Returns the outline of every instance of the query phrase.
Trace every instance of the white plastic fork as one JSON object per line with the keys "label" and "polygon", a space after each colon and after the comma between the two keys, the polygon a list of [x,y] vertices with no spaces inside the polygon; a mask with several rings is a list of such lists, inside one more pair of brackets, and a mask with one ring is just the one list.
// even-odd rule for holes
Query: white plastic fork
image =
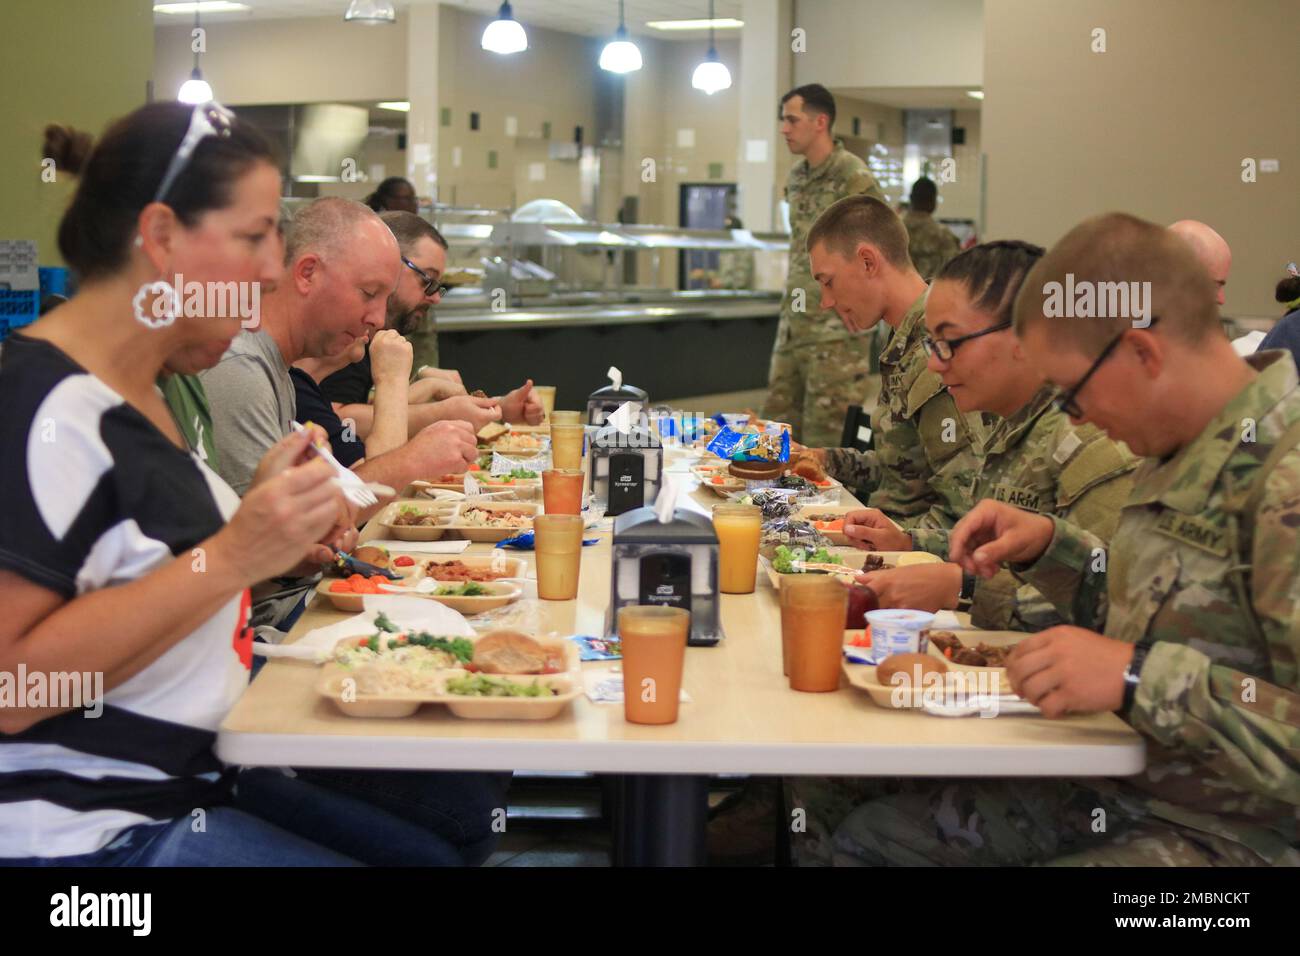
{"label": "white plastic fork", "polygon": [[[360,508],[368,508],[377,504],[379,500],[371,484],[364,481],[359,475],[342,465],[327,448],[321,448],[313,443],[309,446],[313,452],[332,466],[336,473],[335,481],[350,502]],[[304,431],[305,427],[294,420],[291,425],[294,431]],[[391,497],[393,490],[376,484],[374,487],[384,489]]]}

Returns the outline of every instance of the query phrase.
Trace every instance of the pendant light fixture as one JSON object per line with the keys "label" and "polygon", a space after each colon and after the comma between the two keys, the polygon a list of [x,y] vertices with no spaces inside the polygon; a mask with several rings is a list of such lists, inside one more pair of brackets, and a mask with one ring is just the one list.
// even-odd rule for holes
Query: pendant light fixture
{"label": "pendant light fixture", "polygon": [[503,2],[500,6],[497,18],[487,25],[482,35],[481,46],[484,50],[504,55],[525,51],[528,46],[527,37],[523,27],[513,16],[510,2]]}
{"label": "pendant light fixture", "polygon": [[640,70],[643,65],[641,53],[635,43],[629,40],[625,25],[623,0],[619,0],[619,25],[614,38],[603,48],[599,61],[600,68],[613,73],[624,74]]}
{"label": "pendant light fixture", "polygon": [[[194,66],[189,79],[183,82],[178,91],[177,98],[179,102],[195,105],[212,101],[214,97],[212,89],[209,83],[203,79],[199,65],[200,52],[196,49],[194,53]],[[195,30],[199,30],[200,22],[200,15],[196,6],[195,11]]]}
{"label": "pendant light fixture", "polygon": [[396,22],[396,15],[393,3],[388,0],[351,0],[344,16],[344,21],[368,25],[391,24]]}
{"label": "pendant light fixture", "polygon": [[713,0],[709,0],[709,48],[705,59],[696,67],[692,79],[692,86],[711,96],[716,92],[729,88],[733,84],[729,70],[719,59],[714,42],[714,29],[712,24],[714,17]]}

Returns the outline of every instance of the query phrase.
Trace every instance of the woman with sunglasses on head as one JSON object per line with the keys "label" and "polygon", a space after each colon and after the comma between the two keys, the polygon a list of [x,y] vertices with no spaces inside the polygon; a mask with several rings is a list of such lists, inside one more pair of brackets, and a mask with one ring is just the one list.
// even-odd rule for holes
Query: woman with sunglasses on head
{"label": "woman with sunglasses on head", "polygon": [[[1026,357],[1011,328],[1012,306],[1028,272],[1044,253],[1043,248],[1019,241],[997,241],[976,246],[949,261],[938,274],[927,297],[925,316],[930,369],[939,375],[959,410],[990,412],[1001,417],[976,452],[973,474],[964,459],[947,463],[931,481],[951,513],[965,514],[983,497],[1006,502],[1025,510],[1064,517],[1107,540],[1114,529],[1138,460],[1092,425],[1072,426],[1056,391]],[[943,563],[870,572],[858,578],[877,592],[881,606],[928,609],[955,608],[969,600],[973,624],[988,629],[1035,630],[1058,623],[1063,619],[1031,586],[1020,584],[1008,571],[986,581],[963,575],[957,564]],[[949,530],[923,518],[912,531],[900,531],[877,510],[867,509],[847,515],[845,533],[870,550],[921,550],[947,559]]]}
{"label": "woman with sunglasses on head", "polygon": [[[80,280],[79,295],[9,339],[0,364],[0,493],[7,517],[0,525],[0,672],[23,673],[64,692],[0,708],[0,862],[60,865],[355,865],[355,861],[231,807],[232,775],[211,752],[217,726],[247,685],[253,636],[246,625],[250,584],[295,567],[335,533],[343,504],[327,464],[308,456],[311,434],[293,435],[270,450],[242,502],[189,446],[155,383],[165,368],[189,373],[215,364],[240,328],[240,316],[196,315],[168,289],[178,275],[186,283],[272,283],[282,270],[277,232],[280,178],[265,139],[217,105],[149,104],[112,125],[89,154],[60,132],[49,136],[45,155],[82,179],[59,228],[59,249]],[[82,695],[67,693],[69,676],[81,678]]]}

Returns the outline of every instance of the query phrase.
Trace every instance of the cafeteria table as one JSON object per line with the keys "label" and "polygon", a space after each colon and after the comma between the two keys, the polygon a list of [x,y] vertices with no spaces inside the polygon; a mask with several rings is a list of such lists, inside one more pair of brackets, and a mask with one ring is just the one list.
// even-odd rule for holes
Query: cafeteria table
{"label": "cafeteria table", "polygon": [[[708,781],[711,774],[943,777],[1120,776],[1140,773],[1146,761],[1143,738],[1110,713],[1050,720],[1034,716],[940,718],[916,711],[883,709],[845,681],[835,693],[803,693],[791,690],[782,672],[779,607],[776,592],[761,573],[755,594],[720,596],[724,640],[715,647],[689,647],[682,682],[689,696],[675,725],[651,726],[626,723],[620,704],[592,703],[584,694],[557,718],[541,721],[463,720],[434,705],[402,719],[367,719],[345,716],[315,690],[320,668],[306,661],[270,659],[220,727],[216,750],[221,759],[235,765],[503,771],[580,771],[617,776],[614,822],[615,864],[687,865],[704,863]],[[544,629],[564,634],[603,635],[610,595],[611,531],[603,530],[597,544],[584,548],[577,600],[539,603]],[[315,597],[286,639],[291,642],[311,629],[348,617]],[[718,499],[684,473],[670,476],[684,506],[703,510]],[[466,554],[488,553],[492,545],[471,543]],[[589,662],[583,668],[610,670],[614,662]],[[514,552],[528,561],[530,576],[535,576],[531,552]],[[381,536],[368,526],[362,541]]]}

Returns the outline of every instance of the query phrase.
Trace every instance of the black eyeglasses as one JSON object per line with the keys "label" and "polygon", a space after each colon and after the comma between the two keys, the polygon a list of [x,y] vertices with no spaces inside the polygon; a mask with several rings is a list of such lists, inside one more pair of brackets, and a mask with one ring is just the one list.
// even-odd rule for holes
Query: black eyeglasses
{"label": "black eyeglasses", "polygon": [[[1113,338],[1105,347],[1080,380],[1072,387],[1057,397],[1054,403],[1059,410],[1070,417],[1080,418],[1085,414],[1076,401],[1077,397],[1089,380],[1103,363],[1112,353],[1129,330],[1125,329]],[[1145,328],[1152,328],[1159,318],[1153,316]]]}
{"label": "black eyeglasses", "polygon": [[229,137],[236,116],[228,109],[214,100],[194,106],[189,126],[169,164],[154,197],[154,203],[163,201],[202,140],[208,137]]}
{"label": "black eyeglasses", "polygon": [[450,290],[451,286],[441,282],[437,279],[431,277],[407,258],[403,256],[402,260],[403,264],[417,274],[425,283],[423,292],[426,297],[442,296]]}
{"label": "black eyeglasses", "polygon": [[935,356],[944,362],[951,361],[954,353],[961,344],[980,337],[1007,329],[1012,326],[1012,321],[1006,321],[992,327],[973,333],[953,339],[935,339],[927,335],[922,341],[927,354]]}

